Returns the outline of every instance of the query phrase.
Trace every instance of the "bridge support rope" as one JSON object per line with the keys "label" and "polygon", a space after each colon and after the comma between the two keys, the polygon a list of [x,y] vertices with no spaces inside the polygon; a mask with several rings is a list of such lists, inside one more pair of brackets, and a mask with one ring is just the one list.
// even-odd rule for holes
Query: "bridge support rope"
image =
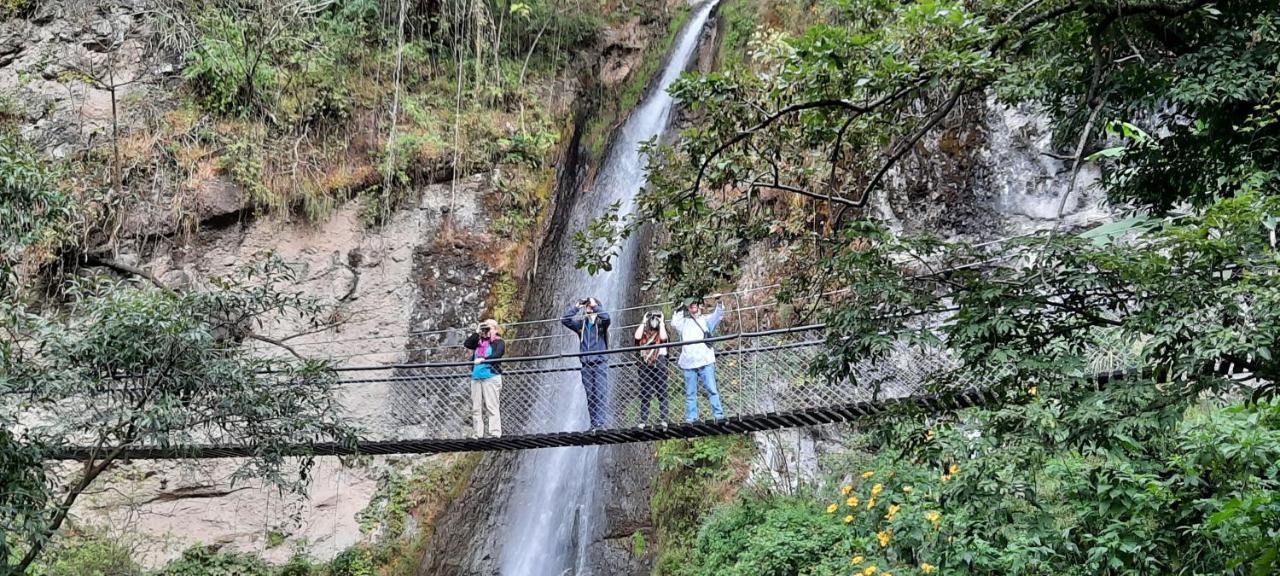
{"label": "bridge support rope", "polygon": [[[984,390],[972,389],[947,395],[932,394],[874,402],[859,402],[808,409],[657,426],[480,438],[405,440],[359,442],[351,447],[335,443],[300,444],[287,451],[291,456],[337,456],[447,453],[451,452],[504,451],[576,446],[591,446],[727,435],[850,422],[906,407],[930,411],[955,410],[985,404],[996,399]],[[123,450],[120,459],[131,460],[242,458],[255,456],[256,450],[254,446],[210,445],[166,448],[141,447]],[[92,458],[92,450],[87,448],[69,448],[50,454],[49,460],[86,460]]]}

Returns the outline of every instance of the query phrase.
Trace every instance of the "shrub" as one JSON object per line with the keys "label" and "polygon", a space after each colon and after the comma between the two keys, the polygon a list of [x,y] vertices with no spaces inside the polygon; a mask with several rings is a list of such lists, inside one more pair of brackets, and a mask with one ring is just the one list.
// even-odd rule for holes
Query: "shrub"
{"label": "shrub", "polygon": [[279,74],[268,51],[271,47],[232,15],[213,11],[198,22],[200,36],[195,46],[187,56],[187,66],[182,73],[204,108],[217,113],[236,116],[250,116],[262,111],[276,94]]}
{"label": "shrub", "polygon": [[68,541],[54,550],[42,576],[141,576],[142,569],[134,562],[131,551],[117,540],[102,534],[94,534]]}
{"label": "shrub", "polygon": [[0,0],[0,21],[22,16],[29,13],[35,4],[33,0]]}
{"label": "shrub", "polygon": [[238,576],[267,575],[272,573],[272,567],[256,556],[242,552],[221,551],[205,545],[196,545],[184,551],[181,557],[171,561],[154,574],[154,576]]}
{"label": "shrub", "polygon": [[14,135],[0,132],[0,230],[4,231],[0,236],[0,294],[4,293],[4,287],[10,271],[24,261],[37,265],[53,256],[60,247],[73,240],[80,217],[81,207],[73,194],[58,185],[59,174],[37,155],[33,149]]}

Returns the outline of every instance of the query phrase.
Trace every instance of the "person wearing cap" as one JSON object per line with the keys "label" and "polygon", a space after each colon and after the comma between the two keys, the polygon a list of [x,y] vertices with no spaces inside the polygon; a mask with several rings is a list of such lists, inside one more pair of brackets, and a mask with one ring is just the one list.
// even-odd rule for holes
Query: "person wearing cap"
{"label": "person wearing cap", "polygon": [[703,316],[701,298],[692,297],[684,299],[681,309],[674,312],[670,323],[682,341],[695,343],[683,345],[677,364],[683,371],[685,386],[686,422],[692,422],[698,419],[697,389],[700,380],[708,398],[714,419],[720,419],[724,417],[715,378],[715,354],[713,348],[706,343],[697,342],[711,337],[716,327],[724,316],[724,310],[720,294],[711,295],[717,305],[711,315]]}
{"label": "person wearing cap", "polygon": [[580,374],[586,396],[591,429],[595,430],[605,427],[607,422],[608,382],[608,356],[604,353],[608,348],[608,329],[612,320],[596,298],[585,298],[569,306],[562,317],[562,324],[578,335],[581,367]]}
{"label": "person wearing cap", "polygon": [[[669,421],[669,404],[667,392],[667,375],[668,353],[666,347],[640,350],[637,376],[640,386],[640,426],[645,426],[648,422],[651,400],[657,400],[660,408],[660,422],[665,423]],[[635,346],[649,346],[663,344],[669,341],[663,314],[659,309],[645,313],[644,321],[637,328],[634,335]]]}
{"label": "person wearing cap", "polygon": [[505,352],[505,343],[500,335],[500,328],[495,319],[486,319],[464,342],[464,347],[473,351],[473,364],[471,384],[472,414],[474,430],[477,438],[486,436],[486,428],[484,418],[488,418],[488,435],[496,437],[501,435],[500,398],[502,383],[502,372],[497,363],[491,362],[502,357]]}

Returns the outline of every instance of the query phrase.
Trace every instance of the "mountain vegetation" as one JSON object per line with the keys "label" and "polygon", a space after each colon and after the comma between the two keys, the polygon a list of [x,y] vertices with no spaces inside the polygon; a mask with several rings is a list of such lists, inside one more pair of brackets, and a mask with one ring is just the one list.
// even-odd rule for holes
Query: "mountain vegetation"
{"label": "mountain vegetation", "polygon": [[[858,450],[807,498],[748,497],[706,518],[691,563],[669,570],[677,574],[1270,574],[1280,565],[1277,403],[1276,225],[1280,220],[1280,133],[1276,124],[1280,93],[1280,9],[1260,1],[1006,0],[899,2],[872,0],[829,0],[812,2],[729,2],[723,10],[744,22],[725,37],[744,52],[718,73],[687,76],[671,90],[693,115],[674,144],[652,144],[651,176],[633,217],[609,215],[578,235],[579,266],[601,270],[616,238],[644,226],[660,227],[651,282],[676,295],[708,293],[735,277],[747,247],[764,242],[791,255],[784,295],[807,306],[807,294],[844,291],[815,312],[827,325],[830,353],[816,369],[827,378],[857,378],[858,363],[888,359],[902,345],[952,357],[953,365],[930,383],[940,395],[976,385],[998,400],[982,407],[940,412],[900,411],[864,424],[850,442]],[[873,200],[919,167],[903,160],[951,134],[944,126],[978,121],[961,113],[963,101],[1033,109],[1049,118],[1075,193],[1082,165],[1099,164],[1109,205],[1123,219],[1085,232],[1060,226],[994,246],[945,239],[930,231],[896,230],[874,217]]]}

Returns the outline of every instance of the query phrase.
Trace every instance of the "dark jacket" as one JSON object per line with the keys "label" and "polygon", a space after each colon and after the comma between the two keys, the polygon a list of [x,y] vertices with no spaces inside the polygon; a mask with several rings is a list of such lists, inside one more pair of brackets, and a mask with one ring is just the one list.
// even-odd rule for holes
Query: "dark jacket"
{"label": "dark jacket", "polygon": [[[604,351],[608,349],[608,329],[611,322],[610,315],[599,306],[591,307],[590,311],[595,312],[597,316],[594,326],[595,330],[583,330],[586,323],[585,317],[577,317],[579,310],[576,306],[570,306],[565,312],[561,321],[563,325],[578,334],[580,343],[579,349],[581,353]],[[579,357],[583,365],[594,365],[608,362],[608,355],[601,354],[593,354]]]}
{"label": "dark jacket", "polygon": [[[505,353],[505,342],[499,336],[490,341],[489,355],[485,358],[488,360],[495,360],[501,358]],[[480,342],[480,338],[479,334],[474,332],[464,341],[463,346],[468,349],[474,351],[479,347]],[[502,371],[500,366],[501,362],[486,362],[493,373],[497,375],[501,375]]]}

